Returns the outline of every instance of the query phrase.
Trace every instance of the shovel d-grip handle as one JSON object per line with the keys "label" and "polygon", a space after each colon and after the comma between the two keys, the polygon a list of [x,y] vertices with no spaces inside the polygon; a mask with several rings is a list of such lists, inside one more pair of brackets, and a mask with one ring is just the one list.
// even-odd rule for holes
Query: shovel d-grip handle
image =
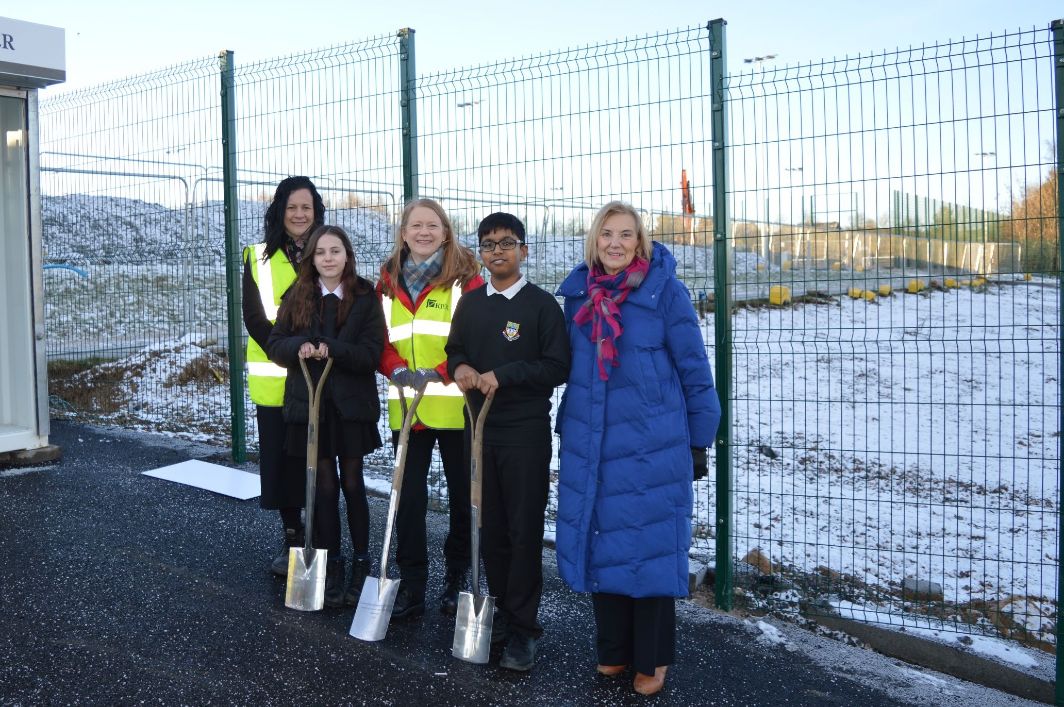
{"label": "shovel d-grip handle", "polygon": [[328,358],[323,372],[315,387],[304,358],[300,358],[299,362],[307,385],[309,402],[307,436],[306,489],[305,503],[306,507],[305,538],[304,549],[308,556],[312,548],[312,541],[314,513],[314,504],[316,493],[316,475],[319,440],[318,430],[321,396],[324,384],[333,365],[333,358]]}
{"label": "shovel d-grip handle", "polygon": [[425,393],[425,385],[415,389],[415,394],[408,408],[404,391],[402,386],[397,386],[400,403],[404,416],[397,443],[389,505],[380,565],[380,576],[382,580],[387,578],[387,565],[393,526],[398,507],[405,467],[408,442],[417,407]]}

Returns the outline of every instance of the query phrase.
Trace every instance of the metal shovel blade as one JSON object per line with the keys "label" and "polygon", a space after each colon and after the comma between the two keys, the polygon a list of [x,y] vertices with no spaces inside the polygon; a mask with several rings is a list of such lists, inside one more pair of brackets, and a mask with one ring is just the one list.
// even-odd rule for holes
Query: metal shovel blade
{"label": "metal shovel blade", "polygon": [[308,552],[305,548],[290,548],[285,599],[285,607],[302,611],[317,611],[323,608],[327,555],[327,549],[313,549]]}
{"label": "metal shovel blade", "polygon": [[349,635],[364,641],[379,641],[385,638],[391,617],[393,607],[401,579],[366,577],[349,633]]}
{"label": "metal shovel blade", "polygon": [[473,594],[469,592],[460,592],[456,618],[456,626],[451,654],[456,658],[476,664],[488,664],[491,645],[491,636],[495,599],[489,596]]}

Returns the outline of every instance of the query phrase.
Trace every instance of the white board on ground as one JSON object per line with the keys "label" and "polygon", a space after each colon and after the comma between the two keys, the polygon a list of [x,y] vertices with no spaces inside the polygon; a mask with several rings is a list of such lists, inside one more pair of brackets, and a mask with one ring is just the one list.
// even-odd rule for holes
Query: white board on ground
{"label": "white board on ground", "polygon": [[195,487],[244,500],[254,498],[260,494],[260,486],[259,477],[254,474],[198,460],[190,460],[181,463],[143,472],[145,475]]}

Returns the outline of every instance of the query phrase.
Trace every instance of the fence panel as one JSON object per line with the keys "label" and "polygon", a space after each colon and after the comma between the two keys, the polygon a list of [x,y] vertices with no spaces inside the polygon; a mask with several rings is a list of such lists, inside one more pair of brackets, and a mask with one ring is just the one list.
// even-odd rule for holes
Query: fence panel
{"label": "fence panel", "polygon": [[737,299],[749,302],[734,314],[734,556],[783,581],[761,586],[752,600],[794,610],[799,597],[853,618],[932,632],[996,633],[1045,647],[1055,645],[1058,551],[1060,300],[1055,211],[1039,195],[1055,178],[1052,48],[1044,28],[785,68],[747,71],[726,79],[725,98],[730,123],[727,197],[736,254],[731,273]]}
{"label": "fence panel", "polygon": [[[264,237],[264,214],[278,182],[289,175],[308,175],[314,182],[326,204],[326,223],[342,226],[352,239],[358,272],[374,281],[393,244],[393,224],[402,205],[402,176],[399,59],[399,37],[392,35],[245,65],[237,64],[234,77],[236,104],[238,222],[243,245],[258,242]],[[217,197],[210,201],[212,215],[222,222],[221,174],[212,177],[206,190]],[[369,465],[390,470],[391,448],[387,445],[366,460]],[[248,427],[254,430],[254,413],[248,400]],[[247,436],[250,443],[258,439],[253,431]],[[224,263],[218,260],[219,278]]]}
{"label": "fence panel", "polygon": [[[421,195],[438,199],[452,218],[464,244],[475,248],[477,222],[492,211],[510,211],[525,222],[530,255],[523,268],[530,280],[552,293],[571,268],[583,259],[585,233],[596,210],[611,199],[625,199],[640,209],[654,238],[668,242],[678,260],[679,273],[694,293],[706,294],[713,275],[705,215],[683,213],[680,183],[683,169],[690,175],[692,199],[703,208],[709,199],[709,102],[708,31],[700,27],[567,50],[420,77],[417,82],[418,124],[417,184]],[[706,547],[711,507],[706,506],[707,493],[699,493],[699,541]],[[548,517],[554,518],[555,498],[552,494]]]}
{"label": "fence panel", "polygon": [[97,420],[210,438],[229,434],[228,409],[223,383],[227,376],[221,343],[225,334],[224,281],[216,277],[216,264],[221,261],[220,239],[213,241],[201,208],[202,182],[220,159],[218,60],[209,58],[41,101],[42,206],[44,226],[47,346],[53,409],[78,412]]}

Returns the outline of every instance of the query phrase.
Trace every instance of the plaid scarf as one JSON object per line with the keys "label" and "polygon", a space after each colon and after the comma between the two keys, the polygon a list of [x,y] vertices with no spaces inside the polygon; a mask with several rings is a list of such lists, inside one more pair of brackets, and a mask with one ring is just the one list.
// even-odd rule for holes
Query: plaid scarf
{"label": "plaid scarf", "polygon": [[590,340],[596,344],[598,369],[600,380],[608,380],[610,368],[619,366],[618,353],[615,341],[623,332],[620,319],[619,305],[625,301],[630,292],[642,284],[649,269],[649,261],[637,256],[625,269],[614,275],[607,274],[597,266],[590,270],[587,277],[588,299],[575,314],[574,321],[578,326],[591,322]]}
{"label": "plaid scarf", "polygon": [[407,290],[411,297],[412,302],[416,304],[420,294],[433,279],[438,276],[442,269],[442,247],[420,264],[416,264],[408,254],[402,265],[401,274]]}

